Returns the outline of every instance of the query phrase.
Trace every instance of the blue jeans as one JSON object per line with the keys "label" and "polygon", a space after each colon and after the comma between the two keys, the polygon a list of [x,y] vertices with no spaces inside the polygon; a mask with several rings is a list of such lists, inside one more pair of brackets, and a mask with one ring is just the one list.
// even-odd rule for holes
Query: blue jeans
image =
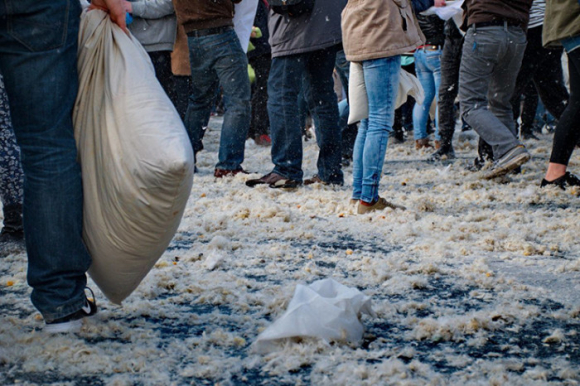
{"label": "blue jeans", "polygon": [[317,163],[318,175],[323,181],[333,184],[343,184],[343,176],[341,165],[341,134],[338,125],[338,109],[334,92],[332,74],[339,45],[326,49],[300,54],[273,58],[268,85],[269,100],[268,105],[272,142],[271,154],[274,165],[274,172],[292,180],[303,181],[302,162],[303,152],[297,100],[302,86],[315,124],[317,142],[320,150]]}
{"label": "blue jeans", "polygon": [[251,94],[250,83],[247,70],[248,64],[247,58],[233,29],[223,33],[199,37],[188,37],[189,52],[192,76],[192,84],[190,98],[185,121],[195,154],[203,148],[202,141],[204,129],[207,125],[215,98],[215,93],[219,84],[223,91],[225,110],[220,141],[218,161],[216,168],[228,170],[235,170],[240,169],[244,159],[245,142],[250,125],[251,115]]}
{"label": "blue jeans", "polygon": [[77,93],[78,81],[76,61],[80,10],[79,0],[56,0],[39,2],[35,0],[0,0],[0,71],[3,75],[10,104],[13,126],[22,155],[22,166],[25,174],[23,211],[25,238],[28,256],[28,282],[33,289],[31,298],[34,305],[48,321],[74,313],[85,304],[86,273],[91,263],[91,259],[82,240],[83,199],[80,167],[77,161],[76,145],[73,133],[72,112]]}
{"label": "blue jeans", "polygon": [[[441,81],[441,58],[442,50],[431,50],[419,49],[414,53],[416,73],[424,91],[424,99],[422,104],[415,103],[413,111],[414,140],[422,139],[427,137],[427,125],[430,108],[434,100],[438,99],[439,92],[439,88]],[[439,140],[439,127],[438,119],[435,120],[436,125],[435,138]],[[436,115],[438,117],[438,110]]]}
{"label": "blue jeans", "polygon": [[378,192],[388,140],[394,121],[395,100],[397,95],[401,60],[400,56],[391,57],[364,61],[362,62],[369,107],[369,118],[362,120],[358,132],[355,144],[353,158],[353,199],[359,199],[369,203],[376,201],[379,196]]}

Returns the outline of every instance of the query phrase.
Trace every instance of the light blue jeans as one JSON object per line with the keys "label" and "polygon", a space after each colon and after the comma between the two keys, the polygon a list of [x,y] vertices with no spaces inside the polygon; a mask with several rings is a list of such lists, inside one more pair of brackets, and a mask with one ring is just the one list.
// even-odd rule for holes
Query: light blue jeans
{"label": "light blue jeans", "polygon": [[66,316],[81,309],[85,303],[86,272],[92,262],[82,240],[83,194],[72,121],[72,113],[78,89],[77,64],[77,42],[81,9],[78,0],[57,0],[47,1],[25,0],[0,0],[0,71],[3,75],[9,101],[14,131],[21,149],[24,184],[23,220],[28,259],[28,282],[33,289],[31,298],[34,305],[48,321]]}
{"label": "light blue jeans", "polygon": [[[439,88],[441,81],[441,58],[442,50],[429,50],[419,49],[414,53],[415,63],[415,68],[417,77],[421,84],[424,91],[424,99],[422,104],[416,103],[413,110],[414,140],[422,139],[427,137],[427,125],[430,108],[434,100],[438,100]],[[437,118],[436,123],[435,139],[440,140],[439,133],[439,126]],[[439,115],[437,111],[436,117]]]}
{"label": "light blue jeans", "polygon": [[363,61],[362,63],[369,108],[369,117],[361,121],[355,143],[353,157],[353,199],[359,199],[370,203],[376,201],[379,197],[378,192],[388,140],[394,121],[395,100],[397,95],[401,60],[400,56]]}

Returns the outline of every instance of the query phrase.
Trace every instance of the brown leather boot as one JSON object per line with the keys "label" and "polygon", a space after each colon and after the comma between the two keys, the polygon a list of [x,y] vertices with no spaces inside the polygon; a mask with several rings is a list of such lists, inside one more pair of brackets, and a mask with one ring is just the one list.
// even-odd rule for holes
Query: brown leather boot
{"label": "brown leather boot", "polygon": [[435,150],[439,150],[441,147],[441,142],[439,140],[435,140],[434,142]]}
{"label": "brown leather boot", "polygon": [[433,147],[430,142],[429,138],[425,138],[421,139],[415,140],[415,146],[416,150],[419,150],[425,148],[431,148]]}

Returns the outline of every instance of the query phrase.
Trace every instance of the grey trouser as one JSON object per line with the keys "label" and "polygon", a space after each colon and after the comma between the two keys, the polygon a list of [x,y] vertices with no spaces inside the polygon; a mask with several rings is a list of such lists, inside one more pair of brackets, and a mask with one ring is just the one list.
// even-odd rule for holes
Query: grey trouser
{"label": "grey trouser", "polygon": [[459,93],[461,112],[464,119],[480,136],[484,140],[493,147],[494,159],[498,159],[514,147],[520,144],[517,138],[517,130],[514,123],[512,107],[510,102],[526,45],[526,35],[520,27],[506,25],[500,26],[470,27],[465,36],[461,61],[459,80]]}

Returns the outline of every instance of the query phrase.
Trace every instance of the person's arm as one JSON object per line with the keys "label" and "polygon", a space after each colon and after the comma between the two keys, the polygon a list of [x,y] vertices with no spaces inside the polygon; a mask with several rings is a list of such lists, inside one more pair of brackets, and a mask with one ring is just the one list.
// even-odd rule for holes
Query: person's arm
{"label": "person's arm", "polygon": [[417,14],[426,10],[432,6],[434,5],[434,0],[412,0],[412,2],[413,8],[416,14]]}
{"label": "person's arm", "polygon": [[157,19],[173,14],[174,10],[172,0],[137,0],[139,1],[126,2],[127,11],[134,16],[144,19]]}
{"label": "person's arm", "polygon": [[124,4],[123,4],[125,0],[92,0],[91,4],[89,9],[100,9],[104,11],[109,13],[111,20],[120,27],[126,32],[128,32],[126,24],[126,13]]}

